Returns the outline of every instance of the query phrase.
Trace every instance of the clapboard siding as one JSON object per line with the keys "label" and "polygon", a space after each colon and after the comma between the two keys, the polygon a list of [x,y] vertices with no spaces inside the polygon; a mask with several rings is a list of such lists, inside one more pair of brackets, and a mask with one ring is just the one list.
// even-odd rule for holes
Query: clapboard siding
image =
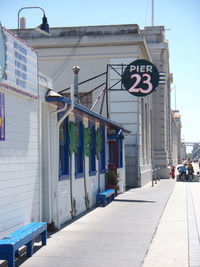
{"label": "clapboard siding", "polygon": [[[34,204],[36,205],[32,205],[32,209],[30,209],[30,205],[26,207],[21,207],[23,208],[16,211],[17,212],[10,213],[10,217],[12,217],[12,221],[10,220],[9,222],[7,219],[7,215],[5,220],[0,222],[0,229],[2,229],[1,234],[2,237],[7,235],[14,230],[23,225],[29,222],[30,222],[30,218],[32,218],[36,221],[40,220],[39,219],[38,212],[35,211],[38,209],[38,203]],[[23,217],[23,222],[21,218],[21,217]],[[16,222],[13,225],[13,221]]]}
{"label": "clapboard siding", "polygon": [[[1,176],[0,174],[0,181],[11,179],[16,179],[16,175],[15,170],[8,170],[0,172]],[[38,169],[30,170],[29,171],[27,175],[26,173],[26,177],[39,177],[39,167]],[[24,170],[19,170],[17,174],[18,180],[21,176],[22,179],[24,176]]]}
{"label": "clapboard siding", "polygon": [[24,175],[27,176],[29,172],[29,170],[37,169],[38,167],[38,162],[34,163],[24,163],[18,164],[20,163],[15,164],[4,162],[5,163],[1,163],[0,166],[1,171],[6,172],[6,171],[9,172],[9,170],[14,171],[18,171],[22,170],[26,172]]}
{"label": "clapboard siding", "polygon": [[[10,196],[14,194],[23,194],[25,192],[31,192],[37,190],[39,190],[39,184],[36,182],[30,182],[31,179],[29,179],[29,183],[27,184],[23,184],[16,186],[12,186],[13,183],[10,181],[4,189],[0,189],[0,199],[2,199],[4,197]],[[0,220],[1,222],[1,217]],[[34,202],[34,199],[33,200]]]}
{"label": "clapboard siding", "polygon": [[[25,192],[24,191],[22,195],[20,195],[17,193],[1,198],[0,203],[1,210],[4,205],[12,205],[13,207],[18,206],[22,202],[26,203],[25,202],[30,199],[32,201],[33,196],[37,199],[39,198],[39,194],[38,190],[34,190],[34,189],[31,191]],[[5,212],[5,209],[4,210]]]}
{"label": "clapboard siding", "polygon": [[[27,146],[24,141],[20,141],[20,142],[7,143],[7,146],[6,143],[1,145],[0,143],[1,149],[0,156],[3,155],[10,155],[12,156],[14,154],[19,155],[23,155],[28,156],[27,151],[31,151],[31,155],[38,155],[38,148],[35,143],[30,143],[28,147]],[[2,149],[7,149],[7,151],[6,151]]]}
{"label": "clapboard siding", "polygon": [[[9,125],[8,122],[6,126],[8,127],[6,129],[8,133],[8,136],[12,134],[16,134],[20,133],[21,136],[24,136],[30,133],[35,136],[36,135],[37,137],[38,133],[38,129],[36,126],[34,129],[34,126],[35,122],[31,122],[30,128],[27,128],[27,124],[26,126],[24,123],[19,125],[19,123],[14,123]],[[15,120],[17,119],[12,118]],[[10,132],[11,131],[13,132]]]}
{"label": "clapboard siding", "polygon": [[39,142],[40,138],[39,133],[39,125],[38,100],[28,99],[13,93],[8,92],[4,89],[5,101],[5,141],[0,141],[0,222],[0,237],[3,237],[6,232],[7,234],[19,226],[31,221],[40,219],[40,171]]}
{"label": "clapboard siding", "polygon": [[[3,189],[2,190],[6,191],[4,190],[7,188],[16,188],[16,191],[18,187],[29,186],[31,187],[30,190],[34,184],[34,187],[39,187],[39,183],[38,185],[35,183],[40,181],[34,181],[33,183],[32,179],[33,180],[32,178],[34,177],[19,178],[19,176],[17,180],[16,179],[12,179],[1,181],[1,185]],[[1,192],[1,188],[0,191]],[[31,184],[30,182],[31,181]]]}
{"label": "clapboard siding", "polygon": [[4,159],[4,162],[15,164],[16,163],[28,163],[37,162],[38,159],[38,155],[35,156],[31,155],[26,157],[21,155],[17,155],[14,157],[10,156],[10,157],[6,155],[7,156],[0,156],[0,161],[1,163]]}
{"label": "clapboard siding", "polygon": [[33,206],[31,202],[30,199],[28,200],[26,200],[26,202],[17,203],[21,205],[16,206],[18,205],[8,205],[6,212],[2,213],[1,211],[0,213],[1,219],[1,223],[3,223],[7,221],[7,216],[8,212],[11,216],[11,213],[13,217],[17,217],[17,214],[23,213],[24,215],[24,211],[25,209],[27,214],[28,213],[32,212],[32,210],[30,210],[30,205],[31,205],[33,209],[35,205],[35,207],[38,207],[39,206],[39,202],[35,203],[34,204]]}

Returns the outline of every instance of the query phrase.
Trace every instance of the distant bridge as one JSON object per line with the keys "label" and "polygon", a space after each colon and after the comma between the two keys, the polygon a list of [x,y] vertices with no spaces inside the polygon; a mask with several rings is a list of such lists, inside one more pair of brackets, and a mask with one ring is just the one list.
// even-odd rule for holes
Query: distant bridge
{"label": "distant bridge", "polygon": [[185,143],[186,146],[194,146],[194,144],[196,144],[200,145],[200,142],[182,142]]}
{"label": "distant bridge", "polygon": [[198,157],[200,157],[200,146],[197,150],[192,153],[193,158]]}

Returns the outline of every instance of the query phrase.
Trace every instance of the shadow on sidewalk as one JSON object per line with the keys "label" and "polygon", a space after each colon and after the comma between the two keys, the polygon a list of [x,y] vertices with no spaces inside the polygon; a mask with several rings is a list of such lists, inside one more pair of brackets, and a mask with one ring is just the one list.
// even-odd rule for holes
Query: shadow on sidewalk
{"label": "shadow on sidewalk", "polygon": [[122,199],[115,199],[112,201],[122,202],[126,202],[141,203],[155,203],[155,201],[151,201],[141,200],[136,200]]}
{"label": "shadow on sidewalk", "polygon": [[[25,246],[24,245],[21,249],[20,247],[19,253],[19,257],[16,257],[15,260],[15,267],[17,267],[21,266],[24,262],[28,260],[29,258],[26,254],[27,250]],[[42,248],[42,245],[38,244],[40,243],[36,241],[33,248],[33,255],[31,256],[34,256],[34,252],[35,253],[40,249]],[[8,266],[8,262],[6,260],[2,260],[1,264],[0,262],[0,267],[6,267]]]}

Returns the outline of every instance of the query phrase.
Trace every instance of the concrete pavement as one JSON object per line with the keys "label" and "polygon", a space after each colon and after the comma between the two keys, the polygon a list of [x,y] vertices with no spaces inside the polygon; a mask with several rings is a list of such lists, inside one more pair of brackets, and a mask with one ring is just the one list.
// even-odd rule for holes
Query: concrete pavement
{"label": "concrete pavement", "polygon": [[163,180],[153,187],[150,184],[142,188],[130,190],[120,195],[111,203],[104,208],[98,207],[83,217],[72,223],[50,237],[47,242],[47,246],[41,248],[30,258],[24,258],[24,261],[19,261],[17,266],[23,266],[36,267],[34,266],[51,267],[67,266],[74,267],[85,267],[118,266],[120,267],[141,266],[147,252],[151,243],[163,211],[174,187],[175,182],[171,180]]}
{"label": "concrete pavement", "polygon": [[173,267],[200,266],[200,246],[199,242],[200,224],[200,183],[195,183],[176,182],[172,179],[168,180],[161,180],[153,187],[149,184],[142,188],[132,189],[120,195],[111,203],[104,208],[98,207],[50,236],[47,241],[47,246],[41,247],[39,242],[36,251],[30,259],[25,256],[16,261],[16,266],[31,267],[41,266],[56,267],[99,267],[103,266],[128,267]]}
{"label": "concrete pavement", "polygon": [[200,183],[193,183],[177,182],[173,192],[164,211],[152,243],[144,260],[143,267],[147,267],[151,266],[156,267],[180,267],[178,266],[185,267],[189,266],[192,267],[200,267],[200,244],[199,240],[200,226]]}

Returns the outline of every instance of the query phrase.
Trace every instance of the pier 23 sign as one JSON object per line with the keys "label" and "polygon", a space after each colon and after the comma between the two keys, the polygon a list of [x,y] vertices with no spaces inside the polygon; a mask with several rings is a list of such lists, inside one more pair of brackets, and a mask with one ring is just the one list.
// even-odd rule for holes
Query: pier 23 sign
{"label": "pier 23 sign", "polygon": [[143,97],[148,95],[154,91],[158,85],[159,81],[159,73],[155,65],[154,66],[151,62],[141,59],[143,60],[138,60],[134,61],[127,66],[124,71],[122,77],[122,82],[127,91],[131,94],[139,97]]}

